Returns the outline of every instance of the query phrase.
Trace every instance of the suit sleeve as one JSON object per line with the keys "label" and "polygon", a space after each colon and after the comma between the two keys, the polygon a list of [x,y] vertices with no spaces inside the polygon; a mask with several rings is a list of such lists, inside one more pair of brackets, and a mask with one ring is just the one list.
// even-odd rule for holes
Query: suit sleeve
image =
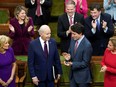
{"label": "suit sleeve", "polygon": [[52,6],[52,0],[44,0],[46,1],[42,4],[41,5],[46,8],[47,8]]}
{"label": "suit sleeve", "polygon": [[31,44],[29,45],[28,54],[28,66],[30,74],[31,77],[35,77],[36,75],[35,76],[34,63],[34,52]]}
{"label": "suit sleeve", "polygon": [[69,28],[67,24],[67,30],[66,28],[64,29],[63,17],[61,15],[58,19],[58,20],[57,33],[58,37],[63,38],[69,38],[69,34],[67,37],[66,32],[68,29]]}
{"label": "suit sleeve", "polygon": [[35,0],[35,2],[33,5],[31,2],[31,0],[25,0],[25,5],[27,8],[31,8],[36,7],[37,3],[36,2],[38,0]]}
{"label": "suit sleeve", "polygon": [[107,32],[106,31],[105,35],[110,38],[111,37],[112,37],[114,33],[114,29],[112,20],[111,19],[111,15],[107,14],[106,19],[107,17],[107,22],[106,20],[108,29]]}
{"label": "suit sleeve", "polygon": [[62,70],[60,58],[57,48],[56,42],[54,42],[55,47],[56,51],[55,49],[54,61],[55,73],[58,74],[62,74]]}

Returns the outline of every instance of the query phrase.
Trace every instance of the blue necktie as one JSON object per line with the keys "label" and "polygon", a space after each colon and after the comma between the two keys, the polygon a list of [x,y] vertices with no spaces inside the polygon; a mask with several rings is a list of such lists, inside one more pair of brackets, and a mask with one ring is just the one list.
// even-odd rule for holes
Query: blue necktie
{"label": "blue necktie", "polygon": [[97,27],[100,32],[100,23],[98,19],[97,21]]}

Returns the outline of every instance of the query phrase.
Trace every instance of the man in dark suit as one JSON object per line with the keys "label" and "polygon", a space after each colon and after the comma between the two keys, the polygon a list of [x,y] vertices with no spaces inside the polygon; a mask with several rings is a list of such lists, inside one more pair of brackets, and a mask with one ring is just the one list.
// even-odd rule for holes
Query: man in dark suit
{"label": "man in dark suit", "polygon": [[83,15],[79,14],[75,12],[75,3],[76,2],[72,1],[69,0],[66,4],[66,13],[62,14],[64,15],[59,16],[58,21],[57,34],[61,41],[60,44],[61,49],[61,53],[66,52],[68,52],[69,47],[71,38],[71,35],[70,26],[74,24],[79,22],[83,24],[84,23],[84,19]]}
{"label": "man in dark suit", "polygon": [[[25,5],[28,9],[28,16],[32,17],[34,24],[34,25],[38,25],[39,27],[44,24],[48,24],[49,23],[51,10],[50,9],[52,5],[52,0],[25,0]],[[40,15],[37,14],[37,9],[38,11],[37,7],[39,7],[40,13]]]}
{"label": "man in dark suit", "polygon": [[69,53],[64,53],[63,55],[66,60],[65,62],[64,60],[64,64],[67,66],[71,66],[70,81],[70,87],[89,87],[89,83],[91,82],[91,76],[90,69],[89,65],[90,67],[90,62],[92,54],[92,47],[90,43],[83,34],[84,34],[84,26],[82,24],[78,23],[71,26],[71,31],[72,37],[70,46]]}
{"label": "man in dark suit", "polygon": [[50,39],[51,33],[51,32],[50,28],[46,25],[42,25],[39,30],[40,37],[32,41],[29,46],[28,55],[28,64],[30,75],[32,79],[32,80],[36,87],[54,87],[54,80],[53,76],[55,76],[53,72],[53,65],[56,68],[54,68],[56,72],[54,72],[58,74],[56,75],[59,80],[61,73],[62,75],[62,70],[61,66],[60,59],[58,52],[56,43],[54,39]]}
{"label": "man in dark suit", "polygon": [[91,3],[90,10],[90,16],[85,19],[85,35],[91,43],[93,48],[93,55],[97,55],[98,56],[103,55],[108,43],[110,37],[112,37],[114,33],[113,23],[112,22],[111,17],[110,15],[105,13],[101,13],[101,8],[99,4],[97,3],[93,3],[92,5]]}

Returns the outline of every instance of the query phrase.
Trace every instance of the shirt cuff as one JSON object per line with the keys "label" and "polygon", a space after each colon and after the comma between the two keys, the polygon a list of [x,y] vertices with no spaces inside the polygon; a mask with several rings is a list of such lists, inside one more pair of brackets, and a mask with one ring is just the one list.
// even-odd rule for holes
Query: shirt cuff
{"label": "shirt cuff", "polygon": [[107,26],[104,30],[105,34],[107,32],[108,28]]}
{"label": "shirt cuff", "polygon": [[36,77],[32,77],[32,79],[36,79],[38,77],[34,76]]}
{"label": "shirt cuff", "polygon": [[31,4],[34,5],[36,3],[31,0]]}
{"label": "shirt cuff", "polygon": [[46,0],[40,0],[40,4],[43,4],[45,1]]}
{"label": "shirt cuff", "polygon": [[96,30],[92,28],[91,30],[94,35],[96,32]]}

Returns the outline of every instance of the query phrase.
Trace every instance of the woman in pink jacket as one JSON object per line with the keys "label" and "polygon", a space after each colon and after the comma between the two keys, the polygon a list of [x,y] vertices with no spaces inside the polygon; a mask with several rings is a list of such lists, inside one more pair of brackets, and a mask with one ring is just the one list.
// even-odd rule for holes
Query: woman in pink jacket
{"label": "woman in pink jacket", "polygon": [[[76,5],[76,9],[75,10],[76,12],[84,15],[84,19],[85,18],[87,17],[88,9],[88,5],[86,0],[72,0],[74,1]],[[66,3],[71,0],[65,0],[65,4]]]}

